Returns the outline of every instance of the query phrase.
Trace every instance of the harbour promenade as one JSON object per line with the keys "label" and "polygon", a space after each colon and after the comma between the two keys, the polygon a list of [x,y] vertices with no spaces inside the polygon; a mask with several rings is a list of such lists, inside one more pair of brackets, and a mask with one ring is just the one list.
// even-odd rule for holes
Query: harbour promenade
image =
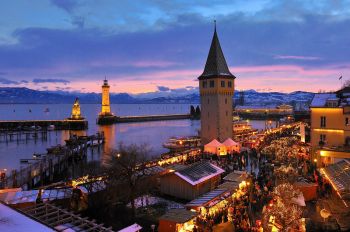
{"label": "harbour promenade", "polygon": [[20,162],[24,167],[19,170],[12,170],[10,175],[1,180],[0,184],[0,188],[12,188],[21,187],[24,189],[30,189],[36,186],[47,184],[54,182],[69,165],[75,159],[82,159],[86,156],[88,148],[96,146],[100,146],[105,142],[104,133],[97,133],[96,135],[86,136],[73,136],[67,140],[65,146],[59,145],[47,149],[47,153],[43,154],[33,154],[33,158],[29,159],[21,159]]}

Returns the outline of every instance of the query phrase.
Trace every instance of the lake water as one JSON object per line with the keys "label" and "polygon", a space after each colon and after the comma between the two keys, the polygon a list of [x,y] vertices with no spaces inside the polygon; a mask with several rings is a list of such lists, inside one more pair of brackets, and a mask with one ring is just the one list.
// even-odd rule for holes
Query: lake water
{"label": "lake water", "polygon": [[[82,135],[89,135],[94,134],[99,131],[103,131],[106,138],[106,142],[102,150],[95,149],[88,154],[88,159],[101,159],[109,150],[117,147],[120,142],[127,144],[147,144],[151,147],[151,152],[150,156],[157,156],[169,150],[162,147],[163,143],[173,136],[189,136],[197,135],[200,128],[200,120],[177,120],[131,123],[127,123],[104,126],[100,126],[96,124],[96,118],[100,110],[100,104],[82,104],[81,109],[82,115],[89,121],[89,127],[87,131],[74,131],[70,132]],[[27,142],[23,141],[18,142],[0,142],[0,170],[5,168],[9,170],[20,168],[20,159],[26,159],[31,158],[34,153],[45,153],[47,148],[59,144],[64,144],[64,140],[69,137],[69,131],[53,131],[49,133],[47,141],[41,141],[39,138],[36,143],[32,140]],[[63,119],[69,117],[71,112],[71,104],[8,104],[4,105],[0,105],[0,120],[38,120]],[[188,113],[190,108],[190,104],[112,104],[111,108],[114,113],[119,116],[138,115],[167,114],[177,114]],[[250,122],[255,129],[264,129],[265,125],[264,121],[251,120]],[[44,112],[46,108],[49,108],[50,112]]]}

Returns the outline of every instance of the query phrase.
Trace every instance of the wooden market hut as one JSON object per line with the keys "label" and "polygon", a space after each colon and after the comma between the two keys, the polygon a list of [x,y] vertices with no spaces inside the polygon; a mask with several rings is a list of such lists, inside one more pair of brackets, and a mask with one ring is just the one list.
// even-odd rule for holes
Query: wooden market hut
{"label": "wooden market hut", "polygon": [[194,226],[194,220],[197,215],[197,213],[184,209],[170,209],[166,214],[160,217],[158,231],[161,232],[177,232],[181,230],[186,231],[192,231]]}
{"label": "wooden market hut", "polygon": [[214,189],[219,183],[221,179],[221,174],[224,173],[224,170],[207,161],[201,161],[188,166],[183,167],[177,170],[173,170],[164,175],[160,177],[160,185],[161,193],[167,195],[182,199],[191,200],[201,195]]}

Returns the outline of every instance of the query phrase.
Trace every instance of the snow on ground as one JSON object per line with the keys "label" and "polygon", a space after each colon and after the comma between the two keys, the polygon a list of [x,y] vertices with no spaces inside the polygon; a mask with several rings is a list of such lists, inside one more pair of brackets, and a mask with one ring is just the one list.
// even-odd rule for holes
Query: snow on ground
{"label": "snow on ground", "polygon": [[[164,198],[149,195],[145,195],[135,199],[135,207],[137,208],[155,205],[156,204],[164,203],[166,204],[168,209],[175,208],[184,208],[184,205],[173,201],[164,199]],[[130,203],[126,206],[131,207],[131,205]]]}

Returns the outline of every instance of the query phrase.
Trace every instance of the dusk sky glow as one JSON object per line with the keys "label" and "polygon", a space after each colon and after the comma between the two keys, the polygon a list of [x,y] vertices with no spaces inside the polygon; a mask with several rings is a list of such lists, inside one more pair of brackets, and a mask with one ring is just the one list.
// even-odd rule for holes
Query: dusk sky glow
{"label": "dusk sky glow", "polygon": [[237,78],[235,84],[237,89],[254,89],[260,91],[275,91],[290,92],[298,90],[314,91],[323,90],[337,90],[341,84],[338,78],[342,75],[344,80],[350,79],[350,0],[323,1],[319,0],[301,1],[289,0],[275,1],[271,0],[251,1],[242,0],[234,1],[205,1],[180,0],[174,1],[150,0],[138,1],[88,0],[84,1],[74,0],[3,0],[0,6],[0,87],[25,87],[41,90],[54,90],[92,92],[100,92],[100,87],[105,76],[109,79],[112,92],[142,93],[156,91],[194,91],[198,85],[197,78],[203,71],[213,33],[213,20],[217,19],[217,29],[222,48],[231,71]]}

